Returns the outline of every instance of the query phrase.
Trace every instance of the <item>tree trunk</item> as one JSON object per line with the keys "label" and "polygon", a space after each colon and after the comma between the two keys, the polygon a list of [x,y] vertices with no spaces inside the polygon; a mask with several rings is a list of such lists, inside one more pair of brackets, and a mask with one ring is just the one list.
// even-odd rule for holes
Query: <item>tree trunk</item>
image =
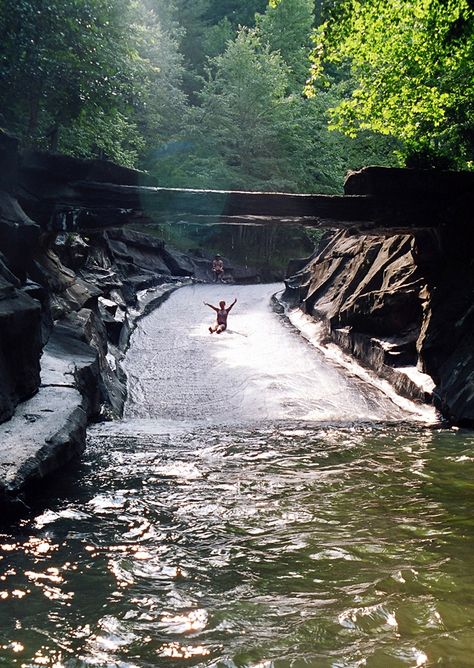
{"label": "tree trunk", "polygon": [[59,133],[60,129],[59,124],[55,124],[50,131],[48,135],[49,139],[49,148],[51,152],[57,152],[59,141]]}

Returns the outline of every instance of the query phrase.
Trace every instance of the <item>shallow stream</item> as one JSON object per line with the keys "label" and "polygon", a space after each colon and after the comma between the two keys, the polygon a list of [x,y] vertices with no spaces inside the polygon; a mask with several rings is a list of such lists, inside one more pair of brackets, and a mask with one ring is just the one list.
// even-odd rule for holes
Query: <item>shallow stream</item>
{"label": "shallow stream", "polygon": [[[474,667],[474,433],[429,427],[415,407],[396,402],[327,360],[269,307],[269,298],[280,286],[193,286],[176,291],[162,307],[142,320],[134,335],[126,363],[131,392],[123,421],[91,427],[85,457],[45,492],[34,514],[1,531],[0,622],[0,666],[100,667],[313,668],[389,668],[431,666]],[[235,295],[239,299],[229,317],[229,330],[220,336],[207,332],[214,314],[203,302],[231,301]]]}

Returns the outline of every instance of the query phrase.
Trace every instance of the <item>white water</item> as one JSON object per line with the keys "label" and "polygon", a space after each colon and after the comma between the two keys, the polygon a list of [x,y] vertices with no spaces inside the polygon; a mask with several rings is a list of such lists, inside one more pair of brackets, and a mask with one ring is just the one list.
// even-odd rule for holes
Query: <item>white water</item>
{"label": "white water", "polygon": [[[236,286],[204,285],[184,287],[176,292],[158,309],[142,320],[134,334],[125,367],[129,377],[129,396],[125,416],[127,420],[153,420],[210,424],[243,423],[270,420],[322,421],[331,423],[412,419],[412,415],[377,388],[327,359],[322,353],[306,342],[290,324],[272,311],[270,297],[283,287],[279,284],[266,285]],[[214,319],[214,312],[202,302],[217,304],[222,298],[229,304],[235,296],[239,300],[229,315],[228,330],[220,335],[209,333],[208,328]]]}

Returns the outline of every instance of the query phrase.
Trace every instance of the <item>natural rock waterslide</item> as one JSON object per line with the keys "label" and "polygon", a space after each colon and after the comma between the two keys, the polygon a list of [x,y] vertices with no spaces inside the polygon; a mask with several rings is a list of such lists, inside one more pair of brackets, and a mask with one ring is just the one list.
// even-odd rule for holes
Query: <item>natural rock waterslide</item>
{"label": "natural rock waterslide", "polygon": [[[340,423],[412,420],[420,418],[415,405],[398,405],[372,385],[360,381],[353,372],[347,373],[302,339],[297,330],[272,310],[271,296],[283,289],[281,284],[228,286],[196,285],[185,287],[176,292],[158,309],[142,320],[132,336],[132,345],[125,361],[129,382],[129,394],[125,412],[125,420],[142,420],[175,425],[257,424],[275,420]],[[229,316],[229,328],[222,334],[210,334],[208,328],[215,318],[215,313],[202,302],[217,303],[221,298],[230,304],[235,296],[238,300]]]}
{"label": "natural rock waterslide", "polygon": [[[30,481],[45,476],[83,449],[86,423],[106,414],[119,415],[126,395],[125,378],[121,363],[135,319],[184,278],[208,279],[208,258],[190,257],[170,250],[160,241],[116,226],[150,219],[136,183],[141,174],[104,162],[18,152],[17,141],[5,135],[0,135],[0,397],[2,498],[10,503]],[[294,265],[287,296],[327,326],[325,334],[395,383],[401,392],[430,400],[430,391],[418,389],[416,369],[433,377],[435,402],[449,419],[462,424],[473,424],[473,270],[471,253],[473,232],[469,222],[472,209],[472,175],[371,168],[350,176],[346,184],[347,198],[246,193],[165,192],[157,188],[147,190],[154,202],[167,199],[174,204],[162,211],[170,213],[176,202],[203,216],[202,207],[227,195],[230,209],[211,211],[210,220],[237,223],[288,222],[287,217],[312,225],[336,225],[347,231],[328,236],[309,263]],[[58,229],[90,229],[86,237],[74,233],[58,235]],[[248,282],[252,274],[244,270],[240,276]],[[124,196],[134,200],[123,208]]]}

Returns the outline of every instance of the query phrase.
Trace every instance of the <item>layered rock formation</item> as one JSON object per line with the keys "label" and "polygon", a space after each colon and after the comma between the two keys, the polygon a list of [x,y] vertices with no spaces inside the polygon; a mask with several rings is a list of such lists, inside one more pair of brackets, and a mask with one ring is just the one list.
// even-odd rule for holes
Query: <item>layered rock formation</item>
{"label": "layered rock formation", "polygon": [[346,182],[347,192],[376,193],[379,199],[397,197],[406,212],[412,199],[414,212],[421,207],[426,211],[436,202],[438,219],[445,222],[432,229],[421,228],[406,234],[367,235],[355,230],[325,235],[310,260],[292,267],[287,282],[286,298],[323,323],[328,338],[394,384],[399,391],[409,397],[434,402],[446,418],[459,425],[474,425],[474,256],[473,252],[474,228],[469,223],[474,182],[473,174],[433,173],[374,169],[351,175]]}
{"label": "layered rock formation", "polygon": [[[51,473],[84,449],[86,425],[89,421],[121,413],[126,394],[125,378],[120,366],[135,320],[185,280],[209,278],[210,258],[194,258],[167,248],[162,241],[131,230],[109,229],[105,232],[90,232],[86,237],[71,233],[57,234],[50,230],[51,205],[59,178],[58,157],[50,173],[45,167],[46,155],[27,154],[19,161],[17,142],[0,133],[0,506],[23,505],[22,493],[31,483]],[[133,182],[140,174],[105,163],[64,159],[63,169],[81,170],[79,177],[92,171],[93,177],[124,183]],[[40,195],[47,192],[47,202]]]}

